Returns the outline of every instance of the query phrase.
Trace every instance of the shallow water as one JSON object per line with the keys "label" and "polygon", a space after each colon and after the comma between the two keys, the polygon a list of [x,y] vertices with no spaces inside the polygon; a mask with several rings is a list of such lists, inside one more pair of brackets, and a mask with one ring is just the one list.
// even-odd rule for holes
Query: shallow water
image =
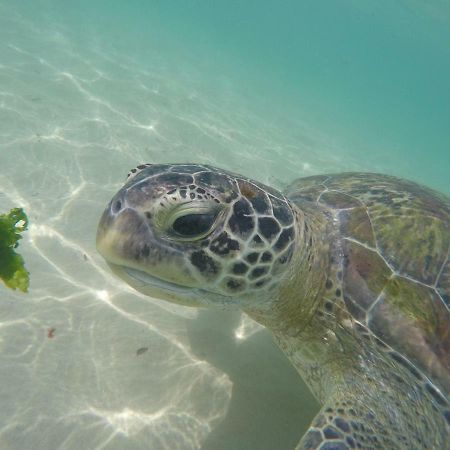
{"label": "shallow water", "polygon": [[20,205],[28,212],[31,225],[20,247],[32,277],[29,294],[12,293],[0,285],[0,448],[5,449],[282,449],[293,448],[319,406],[262,329],[239,314],[192,310],[143,297],[112,276],[95,249],[95,229],[102,210],[132,167],[144,162],[203,162],[238,171],[279,188],[298,176],[346,170],[379,171],[407,177],[450,194],[450,8],[446,1],[382,1],[300,2],[249,1],[245,2],[126,2],[98,0],[94,2],[0,1],[0,213]]}

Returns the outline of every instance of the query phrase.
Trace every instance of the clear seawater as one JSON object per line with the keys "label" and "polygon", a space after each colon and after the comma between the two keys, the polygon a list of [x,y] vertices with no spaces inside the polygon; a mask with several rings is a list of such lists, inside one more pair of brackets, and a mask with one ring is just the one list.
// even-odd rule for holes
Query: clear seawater
{"label": "clear seawater", "polygon": [[150,162],[203,162],[237,171],[279,188],[298,176],[350,170],[375,171],[403,176],[450,194],[450,3],[446,0],[360,0],[136,1],[0,0],[0,213],[21,205],[28,213],[32,225],[19,246],[31,275],[31,289],[26,295],[0,287],[0,449],[126,449],[281,450],[293,448],[319,407],[266,332],[239,314],[192,310],[143,297],[112,276],[95,249],[96,225],[102,210],[134,165]]}

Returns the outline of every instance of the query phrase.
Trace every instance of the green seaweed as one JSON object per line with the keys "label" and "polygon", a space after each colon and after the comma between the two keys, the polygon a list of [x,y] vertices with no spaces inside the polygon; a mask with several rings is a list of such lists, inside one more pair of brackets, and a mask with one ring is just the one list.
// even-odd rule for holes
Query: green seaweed
{"label": "green seaweed", "polygon": [[19,289],[23,292],[27,292],[29,285],[29,272],[25,269],[23,257],[14,250],[18,247],[20,238],[22,238],[21,233],[27,229],[28,223],[28,219],[22,208],[14,208],[6,214],[0,214],[0,277],[7,286],[12,289]]}

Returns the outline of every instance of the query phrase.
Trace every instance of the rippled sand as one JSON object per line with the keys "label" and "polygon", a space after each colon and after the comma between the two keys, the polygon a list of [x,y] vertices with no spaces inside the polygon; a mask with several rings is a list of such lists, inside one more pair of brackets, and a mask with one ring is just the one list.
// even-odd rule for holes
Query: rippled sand
{"label": "rippled sand", "polygon": [[12,293],[0,285],[0,448],[5,449],[231,449],[293,448],[318,406],[265,331],[239,314],[197,311],[143,297],[112,277],[95,248],[95,230],[102,209],[124,180],[129,169],[143,162],[204,161],[246,173],[277,186],[292,178],[336,166],[339,162],[323,153],[310,151],[321,138],[300,128],[291,134],[257,116],[231,87],[212,98],[203,93],[195,73],[172,73],[157,63],[152,71],[121,54],[80,47],[54,23],[52,29],[15,14],[1,18],[3,40],[0,52],[0,211],[21,205],[29,215],[30,227],[19,247],[32,278],[29,294]]}
{"label": "rippled sand", "polygon": [[[348,142],[362,143],[348,148],[299,117],[282,110],[266,95],[231,72],[223,73],[213,42],[210,62],[199,59],[194,48],[188,55],[178,46],[134,35],[141,48],[135,49],[122,42],[134,22],[123,19],[124,30],[104,29],[109,22],[99,14],[97,33],[95,19],[83,17],[82,5],[72,21],[62,20],[62,2],[41,1],[0,2],[0,214],[20,205],[27,211],[31,224],[19,246],[32,277],[29,294],[14,293],[0,284],[0,449],[5,450],[93,449],[122,450],[282,450],[293,449],[319,406],[262,327],[237,313],[188,309],[142,296],[113,277],[95,249],[96,226],[103,208],[125,179],[129,170],[142,163],[177,162],[207,163],[240,172],[278,188],[300,176],[347,170],[383,171],[411,177],[450,193],[446,168],[447,155],[429,155],[428,143],[434,140],[444,148],[446,92],[439,92],[439,86],[446,85],[445,64],[429,68],[436,80],[436,93],[432,81],[407,80],[395,64],[395,48],[383,83],[363,55],[357,66],[351,55],[334,53],[338,66],[333,68],[325,55],[313,54],[323,76],[310,98],[321,97],[320,83],[328,80],[335,99],[322,98],[332,122],[341,105],[336,98],[357,106],[360,94],[381,108],[358,117],[364,126],[360,134],[348,132]],[[379,51],[416,37],[404,15],[399,24],[384,6],[373,7],[352,1],[365,19],[377,14],[394,24],[383,45],[371,35]],[[429,34],[437,58],[445,49],[440,38],[448,18],[430,5],[422,16],[440,17],[441,25]],[[424,107],[418,95],[415,112],[407,100],[417,92],[407,90],[416,82],[423,86]],[[404,97],[387,97],[377,104],[378,86],[391,87],[395,94],[403,92]],[[418,134],[427,145],[409,152],[408,143]],[[429,70],[414,56],[411,69]],[[347,84],[334,86],[334,74],[341,76]],[[363,133],[368,130],[377,140],[366,143]],[[357,71],[367,65],[369,78]],[[382,152],[370,152],[386,142]],[[357,51],[365,49],[355,37]],[[359,83],[360,91],[353,89],[352,81]],[[380,121],[371,129],[371,117]],[[385,134],[391,128],[391,142]]]}

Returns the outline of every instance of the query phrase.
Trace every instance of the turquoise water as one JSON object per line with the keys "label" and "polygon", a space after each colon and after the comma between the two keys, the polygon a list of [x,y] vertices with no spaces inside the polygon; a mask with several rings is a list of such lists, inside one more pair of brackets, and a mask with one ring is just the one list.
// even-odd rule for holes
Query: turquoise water
{"label": "turquoise water", "polygon": [[299,176],[346,170],[378,171],[403,176],[450,194],[450,6],[447,1],[251,1],[208,2],[204,1],[32,1],[0,2],[0,213],[14,206],[24,206],[32,224],[20,246],[31,275],[31,291],[25,295],[0,289],[0,449],[275,449],[293,449],[318,407],[289,364],[270,341],[268,334],[248,319],[229,313],[196,311],[144,298],[113,278],[95,249],[95,232],[100,213],[132,167],[144,162],[205,162],[243,173],[277,187]]}

